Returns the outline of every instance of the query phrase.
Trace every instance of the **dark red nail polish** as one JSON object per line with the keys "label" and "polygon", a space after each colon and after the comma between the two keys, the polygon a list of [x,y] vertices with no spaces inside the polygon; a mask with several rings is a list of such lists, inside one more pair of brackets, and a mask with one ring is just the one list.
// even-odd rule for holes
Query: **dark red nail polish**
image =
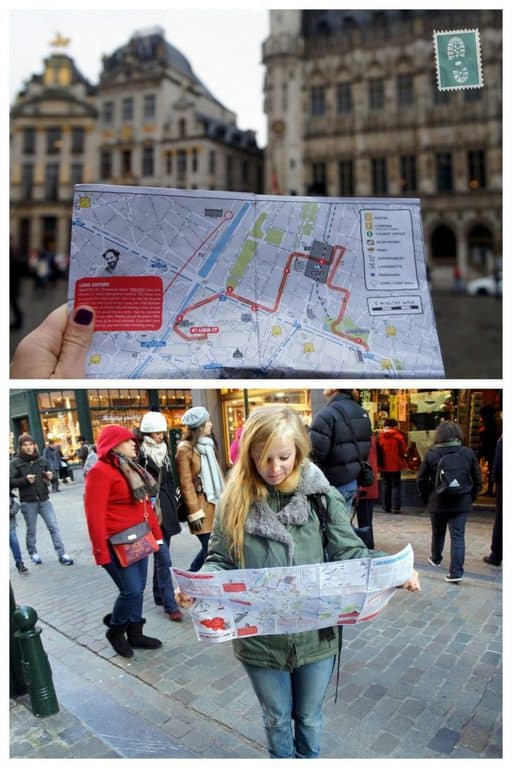
{"label": "dark red nail polish", "polygon": [[74,316],[74,320],[77,324],[87,326],[92,322],[93,318],[93,314],[90,310],[83,308],[79,308],[76,312]]}

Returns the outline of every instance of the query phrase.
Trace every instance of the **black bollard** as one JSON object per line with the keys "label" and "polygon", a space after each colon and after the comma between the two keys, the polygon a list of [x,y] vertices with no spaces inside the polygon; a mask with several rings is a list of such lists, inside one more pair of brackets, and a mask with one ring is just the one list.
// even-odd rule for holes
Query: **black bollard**
{"label": "black bollard", "polygon": [[21,651],[23,672],[30,697],[33,715],[44,717],[57,713],[59,708],[52,679],[51,668],[40,638],[42,630],[35,627],[38,617],[36,611],[29,606],[19,606],[15,611],[13,617],[17,631],[13,634],[19,642]]}
{"label": "black bollard", "polygon": [[9,649],[10,665],[10,697],[13,698],[26,694],[28,690],[23,671],[20,645],[18,640],[15,635],[14,613],[16,609],[16,604],[12,586],[10,583],[10,645]]}

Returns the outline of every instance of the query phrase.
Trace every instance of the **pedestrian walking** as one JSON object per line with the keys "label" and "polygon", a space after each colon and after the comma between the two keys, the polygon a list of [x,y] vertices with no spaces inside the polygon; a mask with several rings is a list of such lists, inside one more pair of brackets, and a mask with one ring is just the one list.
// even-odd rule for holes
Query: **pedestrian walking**
{"label": "pedestrian walking", "polygon": [[492,534],[490,555],[483,558],[485,562],[491,565],[498,566],[502,565],[503,533],[503,487],[502,468],[503,470],[502,435],[497,442],[494,460],[493,472],[496,491],[496,511]]}
{"label": "pedestrian walking", "polygon": [[377,450],[378,468],[381,474],[382,486],[382,506],[385,512],[399,514],[401,510],[401,470],[406,467],[407,449],[407,444],[403,434],[398,428],[398,422],[391,417],[384,420],[384,425],[377,438]]}
{"label": "pedestrian walking", "polygon": [[[326,506],[325,533],[329,558],[334,561],[372,555],[352,530],[343,498],[330,484],[318,467],[308,460],[310,442],[300,415],[291,408],[272,406],[254,410],[246,422],[241,440],[239,456],[228,479],[217,513],[207,559],[201,572],[242,568],[253,569],[320,563],[324,561],[324,539],[312,496],[323,495]],[[331,676],[338,647],[338,627],[295,633],[233,640],[234,653],[243,664],[261,706],[269,753],[272,758],[315,758],[319,756],[322,727],[322,706]],[[415,571],[412,580],[403,586],[411,591],[419,590],[418,575]],[[192,601],[186,594],[177,593],[182,606],[190,606]]]}
{"label": "pedestrian walking", "polygon": [[481,475],[477,457],[471,449],[463,445],[463,435],[460,426],[452,421],[443,421],[438,426],[435,432],[433,445],[427,452],[420,466],[417,477],[417,484],[420,495],[430,514],[432,531],[431,544],[431,556],[427,559],[433,567],[440,566],[443,559],[443,552],[447,527],[450,535],[450,558],[449,573],[444,579],[449,582],[459,583],[463,580],[465,553],[465,526],[468,515],[481,487]]}
{"label": "pedestrian walking", "polygon": [[361,461],[367,461],[372,430],[368,414],[356,401],[360,394],[355,390],[325,389],[324,396],[328,398],[327,404],[320,409],[313,419],[310,430],[312,449],[311,458],[319,467],[333,486],[337,488],[351,509],[357,493],[358,485],[357,479],[361,468]]}
{"label": "pedestrian walking", "polygon": [[169,449],[166,439],[168,430],[165,416],[158,412],[148,412],[143,415],[139,429],[142,439],[139,448],[138,461],[152,476],[158,485],[157,494],[155,498],[155,508],[163,536],[163,541],[159,549],[153,556],[153,593],[155,604],[163,607],[170,620],[181,623],[183,615],[176,602],[175,591],[170,569],[172,565],[170,547],[172,537],[182,532],[176,509],[176,488]]}
{"label": "pedestrian walking", "polygon": [[214,441],[212,435],[212,423],[207,409],[201,406],[196,406],[187,410],[181,420],[186,429],[182,439],[177,445],[176,462],[180,491],[188,513],[187,518],[190,532],[196,535],[202,547],[189,567],[189,571],[196,571],[200,569],[206,557],[210,535],[212,531],[215,509],[224,488],[224,479],[216,457]]}
{"label": "pedestrian walking", "polygon": [[374,473],[374,480],[372,484],[364,487],[360,486],[358,489],[355,506],[357,521],[357,527],[360,529],[367,529],[366,539],[366,543],[369,549],[373,550],[375,546],[373,527],[373,513],[375,504],[379,497],[379,491],[377,461],[377,444],[375,435],[372,435],[368,457],[368,462],[372,468]]}
{"label": "pedestrian walking", "polygon": [[143,600],[147,577],[149,551],[144,551],[144,556],[128,565],[123,566],[109,538],[137,525],[147,523],[157,543],[161,544],[163,537],[150,497],[156,491],[156,485],[150,474],[134,461],[136,454],[136,442],[132,431],[117,425],[108,425],[101,430],[97,439],[98,460],[86,476],[84,501],[87,524],[94,558],[110,576],[119,591],[111,613],[104,616],[103,621],[108,628],[106,636],[116,653],[125,657],[133,657],[133,648],[157,648],[161,646],[161,640],[144,635]]}
{"label": "pedestrian walking", "polygon": [[98,460],[96,444],[92,444],[89,451],[88,455],[83,466],[83,472],[84,480],[89,471],[96,462]]}
{"label": "pedestrian walking", "polygon": [[42,518],[49,532],[60,563],[64,565],[72,565],[74,561],[66,552],[53,506],[49,498],[48,488],[52,478],[52,472],[48,463],[44,458],[40,457],[38,449],[31,435],[24,433],[18,438],[18,453],[10,462],[10,489],[18,489],[21,507],[21,511],[26,523],[26,546],[33,563],[42,564],[42,560],[37,550],[36,537],[38,515]]}
{"label": "pedestrian walking", "polygon": [[16,568],[21,575],[25,575],[29,573],[28,569],[25,565],[22,558],[21,550],[16,530],[16,518],[17,514],[20,510],[20,505],[14,493],[10,491],[10,499],[9,520],[10,524],[9,533],[9,541],[10,547],[15,563]]}
{"label": "pedestrian walking", "polygon": [[60,452],[55,445],[54,440],[49,439],[43,451],[43,457],[48,463],[52,473],[51,484],[53,492],[59,492],[59,482],[61,466],[61,456]]}

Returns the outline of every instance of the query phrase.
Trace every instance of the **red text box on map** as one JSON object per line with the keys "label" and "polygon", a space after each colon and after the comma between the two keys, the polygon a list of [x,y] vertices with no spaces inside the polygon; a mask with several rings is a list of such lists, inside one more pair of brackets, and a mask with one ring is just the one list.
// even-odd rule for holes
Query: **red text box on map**
{"label": "red text box on map", "polygon": [[153,276],[123,277],[92,277],[79,279],[75,285],[74,306],[85,305],[91,306],[96,313],[95,331],[150,331],[159,330],[162,325],[163,291],[162,278]]}

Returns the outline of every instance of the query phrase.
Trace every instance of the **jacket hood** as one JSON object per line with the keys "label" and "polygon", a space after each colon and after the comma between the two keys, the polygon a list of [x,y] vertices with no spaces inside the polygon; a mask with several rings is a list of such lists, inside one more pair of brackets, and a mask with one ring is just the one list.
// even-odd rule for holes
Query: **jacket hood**
{"label": "jacket hood", "polygon": [[103,458],[114,448],[121,443],[127,440],[135,440],[135,437],[132,431],[124,427],[116,425],[108,425],[101,430],[96,441],[97,451],[98,458]]}

